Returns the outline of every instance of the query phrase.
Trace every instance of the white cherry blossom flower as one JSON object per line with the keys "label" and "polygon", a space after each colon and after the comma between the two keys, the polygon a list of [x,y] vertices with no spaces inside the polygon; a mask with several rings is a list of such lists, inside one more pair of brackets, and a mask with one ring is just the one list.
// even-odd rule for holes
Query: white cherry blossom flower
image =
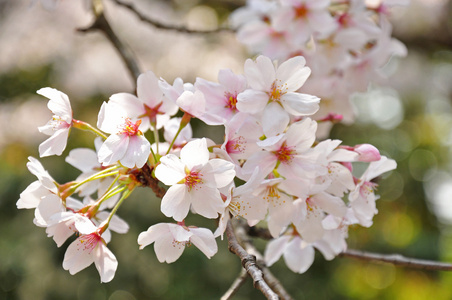
{"label": "white cherry blossom flower", "polygon": [[98,229],[93,223],[83,222],[85,223],[75,223],[76,228],[81,235],[73,242],[68,247],[64,257],[63,266],[64,269],[69,271],[71,275],[75,274],[94,263],[101,277],[101,282],[110,282],[114,277],[118,264],[117,260],[113,253],[107,248],[105,240],[102,237],[100,231],[101,225]]}
{"label": "white cherry blossom flower", "polygon": [[115,164],[118,160],[123,165],[129,168],[137,167],[140,168],[146,163],[150,154],[150,143],[144,136],[140,130],[141,119],[133,119],[134,114],[126,111],[117,105],[104,102],[99,113],[98,120],[98,127],[103,131],[111,134],[106,140],[100,148],[98,154],[99,161],[103,166]]}
{"label": "white cherry blossom flower", "polygon": [[286,61],[276,68],[268,57],[260,56],[254,61],[248,59],[245,63],[245,75],[250,88],[241,93],[237,97],[237,108],[242,112],[261,115],[261,121],[265,135],[269,137],[282,133],[286,128],[289,123],[291,115],[296,116],[301,116],[312,115],[318,110],[320,98],[313,96],[295,92],[302,86],[309,76],[311,72],[309,68],[305,66],[306,60],[301,56],[294,57]]}
{"label": "white cherry blossom flower", "polygon": [[161,158],[160,163],[155,170],[155,177],[170,187],[161,201],[161,210],[167,217],[172,217],[177,221],[181,221],[186,217],[191,206],[195,212],[207,218],[216,218],[220,212],[222,212],[225,206],[218,189],[226,186],[231,183],[235,175],[234,164],[230,162],[220,159],[215,159],[209,160],[209,152],[207,148],[207,143],[205,138],[192,141],[183,147],[180,153],[180,158],[172,154],[169,154]]}
{"label": "white cherry blossom flower", "polygon": [[38,128],[40,132],[50,136],[47,140],[40,144],[39,149],[40,157],[44,157],[54,155],[61,155],[66,146],[70,130],[72,126],[72,111],[68,96],[65,94],[55,89],[47,87],[39,90],[36,92],[39,94],[50,99],[48,103],[48,107],[54,114],[51,120],[49,120],[47,124]]}
{"label": "white cherry blossom flower", "polygon": [[164,262],[171,263],[177,260],[182,254],[186,246],[193,244],[205,254],[210,259],[218,250],[215,238],[211,231],[207,229],[189,226],[189,228],[182,223],[175,224],[171,223],[160,223],[152,226],[146,231],[141,233],[138,238],[138,243],[141,249],[154,242],[154,249],[158,260],[162,263]]}
{"label": "white cherry blossom flower", "polygon": [[56,182],[44,168],[40,162],[36,159],[30,156],[27,165],[27,167],[32,174],[36,176],[38,180],[32,183],[20,194],[20,198],[16,204],[18,209],[25,209],[36,208],[39,204],[43,196],[53,195],[58,194],[58,190]]}

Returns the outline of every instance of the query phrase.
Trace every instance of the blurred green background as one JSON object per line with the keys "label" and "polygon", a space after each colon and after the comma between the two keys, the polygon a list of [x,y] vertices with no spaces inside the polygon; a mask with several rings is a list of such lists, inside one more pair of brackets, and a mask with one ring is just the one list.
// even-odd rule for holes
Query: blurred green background
{"label": "blurred green background", "polygon": [[[90,25],[92,17],[82,1],[61,0],[55,11],[46,11],[39,5],[31,6],[28,0],[13,1],[0,0],[0,161],[0,299],[94,299],[105,300],[160,299],[218,299],[228,288],[241,269],[239,259],[228,252],[226,242],[218,240],[219,253],[209,260],[195,247],[187,248],[181,258],[173,264],[159,264],[151,246],[140,251],[136,241],[138,234],[154,223],[170,221],[159,212],[159,200],[152,197],[150,191],[142,189],[136,192],[119,210],[119,216],[128,221],[131,230],[125,235],[114,235],[109,246],[120,262],[114,281],[102,285],[93,265],[72,277],[61,265],[68,242],[59,249],[46,235],[44,229],[33,225],[33,210],[17,210],[15,204],[21,192],[35,179],[26,168],[27,156],[38,157],[37,145],[45,139],[36,129],[50,118],[46,99],[35,94],[40,87],[51,86],[69,94],[74,111],[74,117],[95,124],[99,107],[112,93],[133,91],[133,83],[114,50],[100,33],[80,34],[74,28]],[[412,0],[410,7],[395,11],[393,15],[394,35],[408,45],[408,57],[390,63],[394,70],[388,85],[383,88],[374,87],[370,93],[354,97],[358,116],[355,125],[335,125],[330,136],[344,140],[344,144],[370,143],[398,162],[398,168],[380,183],[378,191],[382,198],[376,203],[379,211],[371,228],[352,227],[348,243],[350,248],[386,253],[396,253],[419,258],[452,262],[452,104],[452,50],[451,3],[444,0]],[[329,263],[320,254],[306,274],[294,274],[280,260],[271,269],[295,299],[452,299],[452,273],[417,270],[359,261],[349,258],[337,258]],[[247,54],[230,33],[201,36],[159,31],[141,23],[130,13],[107,0],[107,17],[112,20],[112,26],[134,51],[143,70],[150,69],[170,82],[178,76],[191,83],[198,76],[215,81],[219,68],[230,68],[240,73]],[[193,28],[214,28],[226,18],[229,12],[244,2],[228,0],[209,1],[191,0],[166,1],[136,0],[138,9],[159,20],[176,24],[188,24]],[[77,177],[78,171],[63,162],[68,150],[60,157],[51,157],[40,160],[58,182],[65,182]],[[72,130],[68,148],[92,146],[92,135]],[[248,279],[234,299],[264,299]],[[213,223],[191,215],[186,222],[215,229]],[[218,130],[203,132],[195,128],[195,137],[206,134],[219,141]],[[257,239],[256,243],[262,250],[265,243]]]}

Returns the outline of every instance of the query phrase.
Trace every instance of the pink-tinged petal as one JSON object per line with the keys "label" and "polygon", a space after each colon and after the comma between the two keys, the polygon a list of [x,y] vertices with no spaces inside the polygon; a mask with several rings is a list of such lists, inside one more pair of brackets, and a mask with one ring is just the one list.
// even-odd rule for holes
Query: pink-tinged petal
{"label": "pink-tinged petal", "polygon": [[106,166],[114,164],[118,161],[123,158],[129,144],[129,137],[124,134],[121,135],[111,134],[104,143],[99,150],[98,154],[99,162]]}
{"label": "pink-tinged petal", "polygon": [[129,136],[129,142],[126,153],[124,155],[120,160],[121,164],[127,167],[132,168],[136,166],[137,168],[141,168],[147,161],[151,152],[150,149],[150,144],[148,140],[142,135]]}
{"label": "pink-tinged petal", "polygon": [[226,186],[231,183],[234,178],[236,174],[235,169],[235,165],[232,163],[222,159],[213,159],[208,161],[206,165],[200,171],[203,176],[204,183],[212,187],[221,188]]}
{"label": "pink-tinged petal", "polygon": [[[46,229],[47,236],[49,237],[53,237],[53,239],[57,245],[57,247],[61,247],[66,241],[69,237],[73,235],[75,231],[74,230],[68,223],[71,223],[71,219],[74,215],[72,213],[62,212],[63,213],[58,213],[62,215],[66,213],[67,214],[66,218],[67,220],[66,221],[62,220],[61,223],[49,225]],[[72,216],[68,217],[70,213]]]}
{"label": "pink-tinged petal", "polygon": [[187,199],[187,194],[188,194],[186,186],[182,184],[177,184],[170,187],[167,191],[162,200],[161,205],[161,209],[162,213],[169,217],[173,217],[177,221],[181,222],[188,214],[190,206],[190,199]]}
{"label": "pink-tinged petal", "polygon": [[168,223],[169,230],[174,240],[180,242],[188,242],[190,238],[193,234],[187,229],[185,227],[178,224]]}
{"label": "pink-tinged petal", "polygon": [[248,89],[238,94],[237,99],[237,109],[241,112],[249,113],[252,114],[256,114],[262,112],[266,106],[269,99],[268,93],[261,91]]}
{"label": "pink-tinged petal", "polygon": [[[129,227],[128,223],[121,218],[115,214],[110,221],[108,229],[117,233],[124,234],[128,232],[129,228]],[[97,212],[96,217],[100,220],[105,220],[109,217],[109,213],[105,211],[102,211],[98,213]]]}
{"label": "pink-tinged petal", "polygon": [[91,220],[86,217],[82,216],[78,214],[75,214],[74,219],[74,225],[75,227],[79,232],[81,234],[87,235],[96,231],[98,229],[97,228],[93,223]]}
{"label": "pink-tinged petal", "polygon": [[204,166],[208,162],[209,158],[209,152],[207,146],[207,142],[205,138],[192,141],[188,143],[182,148],[180,153],[181,161],[186,165],[189,170],[196,166]]}
{"label": "pink-tinged petal", "polygon": [[283,133],[281,134],[276,136],[272,136],[265,139],[266,140],[258,141],[257,144],[258,146],[270,152],[279,150],[281,147],[281,146],[285,140],[285,134]]}
{"label": "pink-tinged petal", "polygon": [[216,241],[214,236],[210,230],[203,228],[190,228],[190,231],[194,234],[190,237],[190,241],[210,259],[211,257],[217,253],[218,249]]}
{"label": "pink-tinged petal", "polygon": [[201,215],[207,218],[214,219],[218,217],[218,214],[224,211],[225,204],[222,199],[219,191],[215,188],[211,188],[203,185],[198,189],[193,189],[188,193],[190,196],[193,209],[196,213]]}
{"label": "pink-tinged petal", "polygon": [[120,125],[124,123],[124,119],[126,116],[125,111],[118,105],[111,104],[109,103],[103,102],[98,115],[97,127],[101,130],[107,133],[114,134],[118,133],[120,130]]}
{"label": "pink-tinged petal", "polygon": [[34,221],[35,225],[42,227],[46,227],[47,226],[51,216],[56,213],[64,211],[65,209],[60,198],[56,195],[50,194],[41,199],[41,200],[35,211],[35,217]]}
{"label": "pink-tinged petal", "polygon": [[291,238],[291,236],[286,235],[270,241],[267,245],[265,250],[265,254],[264,254],[266,265],[269,266],[273,265],[275,262],[279,260],[285,250],[287,245]]}
{"label": "pink-tinged petal", "polygon": [[325,33],[329,33],[336,29],[337,28],[337,24],[327,9],[323,10],[325,11],[320,11],[310,14],[308,20],[310,27],[316,32]]}
{"label": "pink-tinged petal", "polygon": [[312,264],[314,260],[315,252],[313,247],[309,245],[304,242],[299,238],[295,238],[287,245],[286,250],[284,253],[284,259],[288,268],[297,273],[303,273],[307,271]]}
{"label": "pink-tinged petal", "polygon": [[338,163],[330,163],[328,166],[328,177],[333,181],[326,191],[338,197],[343,197],[344,193],[345,193],[354,189],[355,185],[352,174],[349,169],[342,165]]}
{"label": "pink-tinged petal", "polygon": [[358,161],[366,162],[370,162],[377,161],[381,159],[381,156],[378,149],[374,146],[369,144],[359,144],[361,145],[356,145],[353,150],[359,154]]}
{"label": "pink-tinged petal", "polygon": [[79,149],[74,149],[70,151],[68,156],[66,157],[65,161],[76,168],[83,172],[88,172],[92,171],[94,167],[99,167],[98,158],[96,153],[94,150],[86,148],[77,148]]}
{"label": "pink-tinged petal", "polygon": [[158,260],[162,263],[164,262],[171,263],[177,260],[182,254],[185,248],[185,242],[181,242],[175,241],[171,235],[169,235],[157,240],[156,239],[154,246],[154,250],[156,254]]}
{"label": "pink-tinged petal", "polygon": [[94,262],[94,258],[89,250],[85,249],[84,243],[83,236],[81,236],[71,243],[67,249],[64,257],[63,264],[63,268],[69,271],[70,274],[73,275],[84,269],[90,265]]}
{"label": "pink-tinged petal", "polygon": [[155,75],[152,71],[147,71],[147,72],[139,75],[137,82],[137,95],[140,100],[146,105],[151,108],[155,107],[162,102],[163,94],[159,86],[157,77]]}
{"label": "pink-tinged petal", "polygon": [[38,178],[42,185],[50,191],[55,194],[58,192],[55,181],[44,168],[40,162],[35,158],[30,156],[28,157],[29,161],[27,164],[27,167],[30,172]]}
{"label": "pink-tinged petal", "polygon": [[323,192],[313,196],[313,200],[315,203],[317,205],[327,213],[338,217],[344,217],[347,209],[344,202],[341,198],[334,196],[324,192]]}
{"label": "pink-tinged petal", "polygon": [[72,111],[69,99],[67,95],[55,89],[46,87],[48,88],[42,88],[36,92],[41,95],[50,99],[48,103],[48,108],[56,115],[62,118],[65,122],[71,123],[72,119]]}
{"label": "pink-tinged petal", "polygon": [[311,147],[315,141],[315,137],[317,129],[317,123],[309,118],[307,118],[299,122],[294,123],[290,126],[286,133],[286,140],[288,146],[295,146],[299,154],[305,151]]}
{"label": "pink-tinged petal", "polygon": [[325,235],[323,239],[318,241],[313,244],[322,254],[326,260],[332,260],[337,255],[342,252],[346,250],[347,246],[344,235],[341,230],[330,230],[325,232]]}
{"label": "pink-tinged petal", "polygon": [[193,116],[198,117],[202,116],[205,112],[206,101],[204,96],[202,92],[197,90],[193,92],[189,91],[184,91],[177,99],[177,105],[183,110]]}
{"label": "pink-tinged petal", "polygon": [[310,75],[311,71],[309,67],[305,67],[306,62],[305,58],[301,56],[297,56],[290,59],[282,63],[278,68],[276,72],[276,78],[283,84],[285,89],[289,92],[293,92],[299,89],[305,82]]}
{"label": "pink-tinged petal", "polygon": [[245,163],[243,167],[243,171],[244,175],[249,174],[249,177],[253,173],[256,167],[258,167],[263,177],[265,177],[272,172],[276,165],[277,161],[276,156],[266,151],[259,151],[250,157]]}
{"label": "pink-tinged petal", "polygon": [[270,91],[271,87],[273,83],[276,79],[275,72],[275,68],[272,62],[268,57],[261,55],[254,61],[250,59],[246,60],[244,68],[244,72],[249,85],[253,89],[268,92],[266,91]]}
{"label": "pink-tinged petal", "polygon": [[140,233],[137,240],[139,245],[139,249],[142,249],[148,245],[158,240],[170,235],[170,232],[169,227],[167,223],[159,223],[149,227],[148,230]]}
{"label": "pink-tinged petal", "polygon": [[35,181],[29,185],[20,195],[19,199],[16,203],[18,209],[25,209],[36,208],[39,204],[41,200],[41,198],[50,194],[50,191],[46,188],[38,181]]}
{"label": "pink-tinged petal", "polygon": [[320,98],[311,95],[298,93],[286,93],[281,98],[281,102],[286,111],[295,116],[301,116],[312,115],[318,111],[319,107]]}
{"label": "pink-tinged petal", "polygon": [[363,179],[366,181],[369,181],[380,175],[384,173],[392,170],[396,168],[397,164],[394,160],[390,159],[389,159],[385,156],[381,156],[381,158],[379,161],[371,162],[368,167],[368,168],[363,175]]}
{"label": "pink-tinged petal", "polygon": [[233,93],[239,93],[246,89],[247,85],[247,83],[246,79],[243,75],[239,74],[239,75],[233,73],[232,70],[228,69],[223,69],[219,71],[218,78],[219,83],[225,87],[226,91]]}
{"label": "pink-tinged petal", "polygon": [[122,114],[131,118],[137,118],[145,113],[145,109],[142,102],[135,96],[131,94],[127,93],[118,93],[110,96],[108,106],[118,109],[122,110]]}
{"label": "pink-tinged petal", "polygon": [[39,149],[40,157],[45,157],[53,155],[61,155],[65,148],[66,148],[68,136],[69,134],[70,128],[65,128],[67,129],[61,129],[57,131],[50,137],[39,145]]}
{"label": "pink-tinged petal", "polygon": [[177,156],[172,154],[169,154],[163,157],[162,157],[160,161],[161,163],[156,167],[155,171],[155,175],[157,179],[158,179],[166,185],[170,186],[175,184],[181,181],[186,176],[184,168],[185,166]]}
{"label": "pink-tinged petal", "polygon": [[284,109],[281,105],[275,102],[271,102],[273,103],[268,104],[264,110],[262,118],[262,122],[264,134],[269,137],[274,136],[278,134],[283,133],[290,121],[290,117],[288,113]]}
{"label": "pink-tinged petal", "polygon": [[101,282],[110,282],[114,277],[118,264],[117,260],[114,254],[100,241],[97,246],[93,251],[93,260],[101,278]]}

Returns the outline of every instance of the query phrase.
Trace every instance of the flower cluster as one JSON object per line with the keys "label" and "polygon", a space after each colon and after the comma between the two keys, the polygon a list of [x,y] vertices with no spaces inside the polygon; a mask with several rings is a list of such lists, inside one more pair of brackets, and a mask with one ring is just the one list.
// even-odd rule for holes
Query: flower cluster
{"label": "flower cluster", "polygon": [[349,101],[349,96],[355,92],[365,92],[370,82],[381,82],[385,77],[382,69],[392,56],[406,56],[406,48],[401,42],[391,37],[392,27],[388,19],[393,6],[407,5],[410,0],[390,0],[372,1],[372,5],[362,0],[249,0],[246,6],[238,9],[230,17],[231,24],[238,30],[237,37],[251,52],[263,54],[272,58],[284,60],[295,55],[304,55],[312,72],[312,76],[302,90],[320,96],[326,104],[322,106],[321,114],[336,113],[342,114],[344,121],[352,121],[354,116]]}
{"label": "flower cluster", "polygon": [[[77,236],[68,247],[62,266],[73,275],[94,262],[103,283],[112,280],[118,264],[114,255],[106,246],[111,238],[111,231],[125,234],[128,230],[128,224],[116,215],[118,208],[137,186],[158,188],[159,181],[168,187],[161,200],[161,212],[175,222],[153,224],[137,238],[141,249],[153,243],[158,261],[170,263],[178,259],[187,245],[193,244],[209,258],[217,252],[216,238],[223,236],[228,220],[232,217],[243,218],[252,226],[267,226],[274,239],[268,243],[265,258],[269,266],[283,255],[289,268],[296,272],[305,272],[313,262],[315,248],[322,252],[326,259],[331,259],[346,249],[347,227],[354,224],[369,227],[377,211],[374,178],[395,168],[396,162],[380,154],[376,148],[368,144],[352,146],[341,145],[341,140],[316,140],[317,122],[310,117],[319,109],[320,98],[297,92],[304,84],[311,72],[302,56],[293,57],[277,66],[266,55],[245,61],[243,76],[224,69],[219,72],[218,83],[198,78],[194,84],[185,83],[179,78],[171,84],[149,72],[139,75],[136,95],[125,93],[114,94],[100,108],[96,127],[74,118],[67,95],[49,87],[37,92],[50,99],[49,106],[54,115],[51,121],[39,129],[50,137],[40,145],[40,156],[61,155],[65,148],[71,127],[93,132],[99,136],[95,141],[95,149],[73,149],[65,160],[83,173],[73,181],[61,184],[51,177],[38,160],[31,157],[27,167],[38,179],[26,188],[17,203],[18,208],[35,208],[35,225],[46,228],[46,233],[61,247],[75,232]],[[209,125],[223,125],[225,130],[224,141],[215,141],[205,138],[193,138],[190,123],[191,118],[197,118]],[[189,213],[220,220],[215,231],[184,224]],[[353,163],[367,164],[367,170],[360,176],[354,173]],[[236,177],[245,184],[235,185]]]}

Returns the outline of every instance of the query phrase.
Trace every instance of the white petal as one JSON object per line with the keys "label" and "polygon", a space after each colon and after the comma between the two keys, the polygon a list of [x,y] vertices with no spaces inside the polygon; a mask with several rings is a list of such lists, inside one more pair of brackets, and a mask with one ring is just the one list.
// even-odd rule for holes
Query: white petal
{"label": "white petal", "polygon": [[61,155],[65,148],[66,148],[68,136],[69,135],[70,127],[68,128],[58,130],[50,137],[39,145],[39,149],[40,157],[44,157],[52,155]]}
{"label": "white petal", "polygon": [[235,170],[235,165],[232,163],[222,159],[212,159],[200,170],[206,183],[209,181],[213,183],[213,187],[221,188],[231,183],[234,178],[236,173]]}
{"label": "white petal", "polygon": [[177,156],[172,154],[165,155],[167,156],[162,157],[160,161],[161,163],[156,167],[155,171],[155,175],[157,179],[158,179],[166,185],[170,186],[175,184],[180,181],[186,176],[184,168],[185,166]]}
{"label": "white petal", "polygon": [[66,157],[65,161],[73,166],[83,172],[87,172],[92,171],[94,167],[99,167],[97,155],[95,151],[91,149],[85,148],[77,148],[79,149],[74,149],[70,151],[68,156]]}
{"label": "white petal", "polygon": [[207,186],[203,185],[198,189],[193,189],[189,192],[193,208],[197,213],[207,218],[213,219],[218,217],[218,213],[223,212],[225,205],[222,199],[219,191],[215,188],[211,188]]}
{"label": "white petal", "polygon": [[288,113],[284,109],[281,105],[275,102],[271,102],[273,103],[268,104],[264,111],[262,118],[263,130],[265,135],[269,137],[274,136],[283,132],[286,128],[290,121],[290,117]]}
{"label": "white petal", "polygon": [[126,151],[124,155],[120,160],[121,164],[127,167],[131,168],[135,167],[140,168],[146,163],[149,157],[150,153],[150,144],[148,140],[142,135],[129,136],[129,143]]}
{"label": "white petal", "polygon": [[284,253],[284,258],[287,266],[293,271],[299,273],[303,273],[307,271],[312,264],[314,260],[315,251],[313,247],[303,242],[300,238],[295,238],[287,245],[286,250]]}
{"label": "white petal", "polygon": [[101,278],[101,282],[110,282],[114,277],[118,264],[117,260],[113,253],[100,241],[97,246],[93,251],[93,259],[96,267],[99,273]]}
{"label": "white petal", "polygon": [[162,102],[163,93],[159,87],[158,80],[154,73],[151,71],[147,71],[147,72],[139,75],[137,82],[137,95],[140,100],[149,107],[153,108]]}
{"label": "white petal", "polygon": [[305,82],[309,76],[311,72],[310,68],[305,66],[306,62],[305,58],[301,56],[297,56],[290,59],[281,64],[278,68],[276,72],[276,78],[281,81],[282,84],[284,84],[284,88],[289,92],[297,91]]}
{"label": "white petal", "polygon": [[181,161],[186,165],[189,170],[196,166],[204,166],[208,162],[209,158],[209,152],[207,148],[207,143],[205,138],[201,138],[203,139],[198,139],[190,142],[185,145],[182,149],[180,153]]}
{"label": "white petal", "polygon": [[103,144],[99,150],[98,154],[99,162],[105,165],[111,165],[123,158],[129,144],[129,137],[124,134],[121,135],[111,134]]}
{"label": "white petal", "polygon": [[214,236],[210,230],[203,228],[190,228],[190,231],[194,234],[190,237],[190,241],[198,248],[209,258],[210,258],[217,253],[218,249],[216,241]]}
{"label": "white petal", "polygon": [[170,187],[167,191],[162,200],[161,205],[161,209],[162,213],[169,217],[173,217],[177,221],[181,222],[188,214],[190,206],[190,198],[188,194],[186,186],[181,184],[177,184]]}
{"label": "white petal", "polygon": [[237,109],[241,112],[249,113],[252,114],[256,114],[262,112],[266,106],[269,99],[269,95],[265,92],[251,89],[248,89],[242,92],[237,95]]}
{"label": "white petal", "polygon": [[293,92],[294,93],[289,93],[285,94],[281,97],[281,101],[286,111],[295,116],[302,116],[311,115],[318,111],[319,107],[320,98],[310,95],[306,94],[302,94]]}
{"label": "white petal", "polygon": [[286,246],[289,241],[291,237],[286,235],[270,241],[267,245],[265,251],[265,255],[264,253],[266,265],[269,266],[273,265],[276,261],[278,261],[281,256],[285,250]]}

